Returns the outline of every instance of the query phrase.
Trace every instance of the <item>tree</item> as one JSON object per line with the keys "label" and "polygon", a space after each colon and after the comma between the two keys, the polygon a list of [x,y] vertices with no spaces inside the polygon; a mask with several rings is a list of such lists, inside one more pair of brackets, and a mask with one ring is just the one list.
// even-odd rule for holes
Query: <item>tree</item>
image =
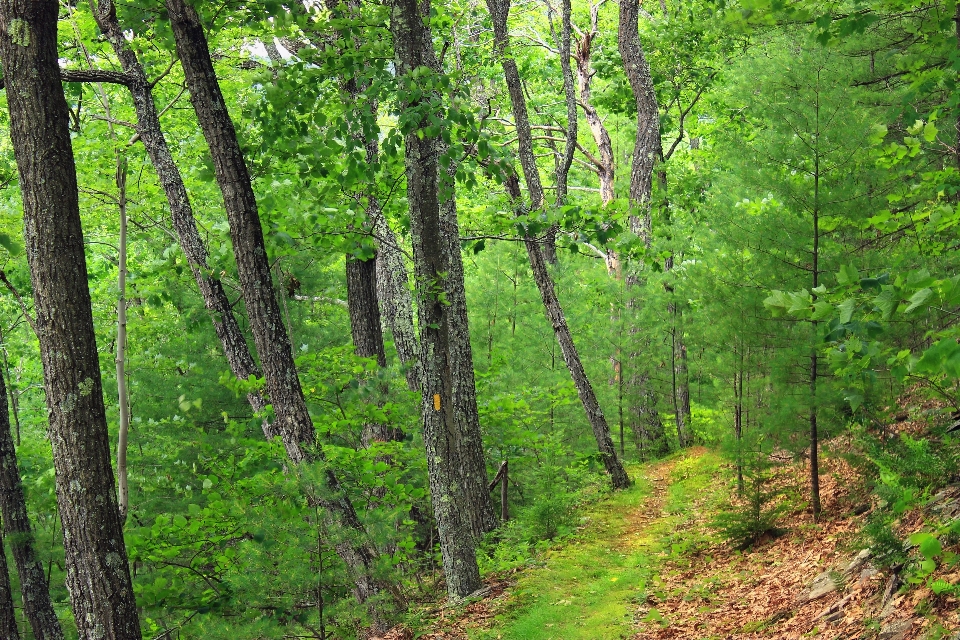
{"label": "tree", "polygon": [[[29,517],[12,435],[4,379],[0,376],[0,472],[0,511],[3,523],[3,533],[9,544],[20,581],[24,612],[37,640],[59,640],[64,637],[62,629],[52,604],[43,569],[35,551],[35,540]],[[0,581],[6,574],[6,567],[0,567]]]}
{"label": "tree", "polygon": [[464,597],[480,588],[480,582],[470,510],[474,508],[460,479],[461,469],[471,451],[465,451],[460,438],[462,431],[455,414],[452,343],[456,339],[449,322],[448,279],[450,275],[450,261],[441,224],[439,140],[424,129],[439,106],[437,92],[413,91],[417,83],[431,83],[436,72],[432,64],[432,37],[423,15],[429,15],[429,2],[421,4],[413,0],[398,0],[392,4],[391,21],[397,68],[401,83],[401,103],[408,123],[403,128],[405,146],[407,193],[411,216],[411,236],[414,252],[414,273],[417,283],[420,338],[423,436],[428,466],[430,490],[440,541],[444,573],[449,596],[454,599]]}
{"label": "tree", "polygon": [[11,121],[11,137],[18,166],[24,209],[24,234],[31,274],[57,483],[58,506],[63,527],[67,577],[77,628],[82,638],[141,639],[139,620],[129,571],[114,482],[83,243],[75,167],[68,126],[68,111],[60,78],[56,37],[58,4],[52,1],[28,2],[11,0],[0,3],[0,57],[3,63]]}
{"label": "tree", "polygon": [[[526,232],[524,238],[532,271],[553,329],[595,437],[604,465],[615,489],[627,488],[630,480],[616,454],[608,425],[591,384],[587,377],[555,291],[552,278],[546,266],[546,260],[537,238]],[[533,151],[531,129],[518,68],[508,51],[509,41],[507,26],[510,4],[508,0],[488,0],[487,4],[493,21],[495,54],[500,59],[509,93],[517,132],[520,161],[530,197],[529,211],[536,212],[544,206],[543,189]],[[517,201],[519,184],[512,190],[515,178],[507,176],[508,193],[513,200]],[[564,9],[567,32],[566,39],[569,46],[569,11]],[[571,90],[572,74],[565,73],[565,86]],[[573,138],[566,147],[571,159]]]}
{"label": "tree", "polygon": [[[304,399],[289,340],[275,295],[255,195],[243,155],[214,70],[202,24],[196,11],[182,0],[166,0],[178,52],[193,106],[210,150],[228,218],[235,257],[247,312],[264,375],[268,394],[276,416],[275,426],[292,462],[298,464],[322,459],[322,453],[315,440],[315,430]],[[377,552],[362,536],[363,528],[349,499],[333,471],[328,468],[326,478],[331,497],[310,496],[324,505],[328,517],[337,519],[343,528],[356,535],[356,539],[345,539],[336,545],[338,553],[353,573],[357,600],[370,606],[373,632],[386,631],[387,623],[376,596],[390,591],[373,575]]]}

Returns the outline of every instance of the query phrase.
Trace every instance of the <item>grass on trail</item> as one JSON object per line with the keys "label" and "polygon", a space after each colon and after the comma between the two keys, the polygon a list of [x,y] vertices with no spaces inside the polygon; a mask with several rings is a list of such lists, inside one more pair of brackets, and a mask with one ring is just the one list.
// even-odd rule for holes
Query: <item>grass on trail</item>
{"label": "grass on trail", "polygon": [[[684,522],[694,516],[694,504],[702,499],[716,483],[721,460],[714,454],[699,449],[684,452],[666,460],[630,468],[634,485],[594,506],[588,513],[587,524],[572,541],[546,554],[544,566],[524,571],[495,607],[489,627],[469,629],[470,638],[476,640],[555,640],[628,638],[637,632],[633,615],[637,605],[658,592],[659,574],[664,557],[678,557],[700,542],[684,530]],[[646,620],[657,621],[659,614],[654,608]]]}

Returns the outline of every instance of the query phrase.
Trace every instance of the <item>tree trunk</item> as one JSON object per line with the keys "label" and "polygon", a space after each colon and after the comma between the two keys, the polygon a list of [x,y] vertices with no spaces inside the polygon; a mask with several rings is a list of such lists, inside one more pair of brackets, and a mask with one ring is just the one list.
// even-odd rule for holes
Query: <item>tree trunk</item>
{"label": "tree trunk", "polygon": [[[555,204],[558,210],[566,204],[569,173],[577,147],[578,125],[578,114],[575,82],[570,62],[571,52],[571,0],[561,0],[561,30],[558,38],[554,31],[554,36],[558,49],[561,68],[567,119],[566,123],[564,152],[556,164],[555,172],[556,176],[555,184],[556,192]],[[551,264],[557,264],[556,239],[559,229],[557,224],[552,224],[547,232],[542,247],[544,258]]]}
{"label": "tree trunk", "polygon": [[[630,480],[617,455],[607,422],[583,366],[555,291],[546,263],[535,238],[526,235],[524,239],[534,279],[539,289],[547,316],[554,330],[562,355],[576,387],[588,420],[592,428],[606,471],[610,475],[613,489],[621,489],[630,486]],[[508,193],[518,205],[522,200],[519,183],[515,175],[509,175],[506,181]]]}
{"label": "tree trunk", "polygon": [[[525,234],[524,240],[534,279],[539,289],[546,313],[552,325],[566,364],[574,383],[597,442],[606,470],[610,475],[613,488],[618,489],[629,486],[630,480],[616,454],[609,428],[576,349],[543,254],[536,238]],[[486,0],[493,21],[495,44],[495,55],[500,58],[511,101],[518,138],[519,155],[531,201],[531,212],[543,207],[543,190],[533,151],[531,129],[520,77],[515,61],[506,53],[510,42],[506,24],[510,6],[509,0]],[[512,173],[506,180],[509,195],[519,205],[522,201],[519,182]]]}
{"label": "tree trunk", "polygon": [[57,47],[58,3],[51,0],[5,0],[0,3],[0,47],[10,113],[10,133],[18,166],[23,200],[26,251],[31,273],[55,471],[58,505],[63,528],[67,583],[80,638],[95,640],[140,640],[141,636],[117,502],[86,269],[75,166],[68,127],[68,110],[60,78]]}
{"label": "tree trunk", "polygon": [[12,591],[6,556],[2,544],[4,536],[0,535],[0,633],[5,640],[20,640],[19,631],[16,618],[16,613],[13,602]]}
{"label": "tree trunk", "polygon": [[[147,152],[156,171],[170,208],[171,222],[210,316],[232,372],[237,379],[244,380],[261,375],[234,315],[231,306],[218,275],[210,270],[206,248],[199,233],[188,194],[162,131],[150,84],[140,62],[124,36],[112,0],[100,0],[95,15],[99,28],[111,45],[129,79],[128,87],[131,92],[137,117],[137,133]],[[255,414],[262,412],[267,403],[260,393],[249,393],[248,400]],[[277,435],[266,420],[263,424],[265,436],[271,438]]]}
{"label": "tree trunk", "polygon": [[[476,389],[466,301],[462,251],[455,198],[452,194],[440,204],[441,226],[447,262],[447,319],[450,337],[450,361],[455,422],[462,438],[463,462],[461,472],[473,533],[478,540],[487,533],[497,528],[498,522],[494,506],[487,487],[487,475],[476,394]],[[453,175],[448,175],[446,179],[453,181]]]}
{"label": "tree trunk", "polygon": [[[488,488],[486,467],[476,395],[476,387],[466,299],[464,272],[455,193],[456,162],[451,162],[444,173],[438,169],[437,184],[440,218],[440,228],[447,267],[445,285],[447,307],[446,311],[449,339],[448,345],[454,422],[459,434],[461,463],[459,467],[472,533],[478,541],[498,526],[497,516]],[[423,62],[437,73],[443,73],[434,50],[431,38],[424,38]],[[447,144],[437,138],[434,154],[438,158],[448,152]]]}
{"label": "tree trunk", "polygon": [[379,248],[376,261],[378,296],[384,324],[390,329],[399,360],[406,366],[406,376],[408,388],[412,391],[418,391],[420,383],[419,368],[420,364],[418,343],[414,327],[412,297],[409,286],[409,276],[398,240],[382,211],[374,220],[374,231],[377,237]]}
{"label": "tree trunk", "polygon": [[[420,123],[405,135],[407,193],[411,216],[411,230],[417,286],[421,352],[423,437],[425,445],[432,501],[439,534],[444,573],[449,596],[454,599],[466,596],[479,588],[481,583],[475,555],[475,546],[466,494],[460,476],[462,440],[456,420],[450,342],[449,305],[444,301],[449,273],[449,253],[446,249],[438,193],[440,175],[437,154],[438,140],[425,135],[422,128],[429,116],[426,99],[412,97],[402,106],[406,112],[420,112]],[[394,37],[397,70],[405,84],[417,81],[404,77],[423,67],[431,68],[428,47],[432,52],[432,38],[425,19],[430,11],[429,1],[419,5],[416,0],[395,0],[392,7],[391,27]]]}
{"label": "tree trunk", "polygon": [[618,49],[624,62],[625,70],[637,107],[637,129],[632,161],[629,197],[632,209],[630,220],[631,230],[649,245],[652,238],[651,204],[653,172],[661,150],[659,109],[648,62],[645,57],[639,37],[638,21],[639,17],[639,3],[635,0],[623,0],[619,6]]}
{"label": "tree trunk", "polygon": [[[580,95],[579,103],[584,112],[585,119],[597,146],[599,157],[594,164],[597,169],[602,203],[606,205],[615,199],[615,163],[611,139],[608,132],[591,100],[591,85],[594,72],[591,65],[591,59],[593,39],[599,34],[598,21],[599,4],[590,6],[591,20],[591,29],[583,33],[574,54],[577,68],[578,83]],[[608,271],[614,272],[615,268],[608,259]]]}
{"label": "tree trunk", "polygon": [[3,534],[7,538],[19,577],[25,616],[29,622],[36,640],[61,640],[64,636],[58,619],[52,605],[43,569],[35,554],[33,535],[10,427],[9,414],[5,396],[6,391],[2,377],[0,377],[0,396],[4,397],[0,403],[0,511],[3,523]]}
{"label": "tree trunk", "polygon": [[117,330],[116,356],[115,361],[117,378],[119,423],[118,430],[117,461],[118,500],[121,523],[125,523],[129,504],[129,496],[127,462],[127,451],[130,413],[126,382],[126,370],[125,366],[127,325],[126,314],[127,238],[126,181],[126,160],[118,152],[116,166],[117,199],[120,221],[118,269]]}
{"label": "tree trunk", "polygon": [[[222,192],[247,313],[264,374],[267,390],[276,418],[274,425],[284,444],[289,458],[294,464],[322,460],[322,452],[315,441],[315,430],[306,405],[294,362],[290,344],[275,295],[257,205],[248,171],[213,66],[203,28],[197,12],[183,0],[165,0],[176,45],[193,106],[213,159],[216,178]],[[310,498],[322,503],[330,518],[336,518],[341,527],[355,532],[354,540],[346,539],[334,545],[347,566],[354,583],[354,594],[360,603],[369,603],[373,631],[381,633],[389,627],[378,602],[370,599],[390,589],[372,576],[377,553],[363,535],[364,529],[352,505],[332,470],[326,472],[329,496]]]}

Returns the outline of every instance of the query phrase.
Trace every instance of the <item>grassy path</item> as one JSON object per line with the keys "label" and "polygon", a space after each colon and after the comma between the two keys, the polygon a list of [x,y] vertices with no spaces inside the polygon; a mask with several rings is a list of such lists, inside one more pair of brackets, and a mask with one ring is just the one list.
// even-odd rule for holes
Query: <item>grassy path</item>
{"label": "grassy path", "polygon": [[715,479],[718,462],[711,454],[698,450],[657,463],[632,467],[633,487],[604,501],[589,512],[589,522],[575,541],[548,553],[545,566],[525,571],[494,607],[495,616],[490,627],[470,630],[472,640],[588,640],[626,638],[637,633],[634,616],[638,603],[657,590],[659,565],[664,557],[683,550],[674,547],[673,532],[681,529],[689,507]]}

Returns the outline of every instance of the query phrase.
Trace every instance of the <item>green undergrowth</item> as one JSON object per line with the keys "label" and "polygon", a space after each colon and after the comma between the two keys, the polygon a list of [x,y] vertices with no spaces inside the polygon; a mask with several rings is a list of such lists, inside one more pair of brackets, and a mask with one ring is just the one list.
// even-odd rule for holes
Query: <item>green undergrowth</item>
{"label": "green undergrowth", "polygon": [[[711,452],[680,452],[668,460],[634,466],[629,470],[635,484],[628,490],[615,493],[584,511],[582,526],[576,534],[542,554],[540,566],[529,568],[520,573],[516,584],[495,605],[495,620],[487,629],[471,629],[470,637],[475,640],[554,640],[627,638],[636,632],[634,616],[638,604],[646,602],[649,596],[665,597],[660,577],[666,559],[682,560],[709,542],[697,528],[688,526],[705,500],[710,501],[725,483],[717,482],[721,469],[720,458]],[[655,609],[646,614],[649,620],[666,622]],[[656,486],[652,478],[663,477],[669,487]]]}

